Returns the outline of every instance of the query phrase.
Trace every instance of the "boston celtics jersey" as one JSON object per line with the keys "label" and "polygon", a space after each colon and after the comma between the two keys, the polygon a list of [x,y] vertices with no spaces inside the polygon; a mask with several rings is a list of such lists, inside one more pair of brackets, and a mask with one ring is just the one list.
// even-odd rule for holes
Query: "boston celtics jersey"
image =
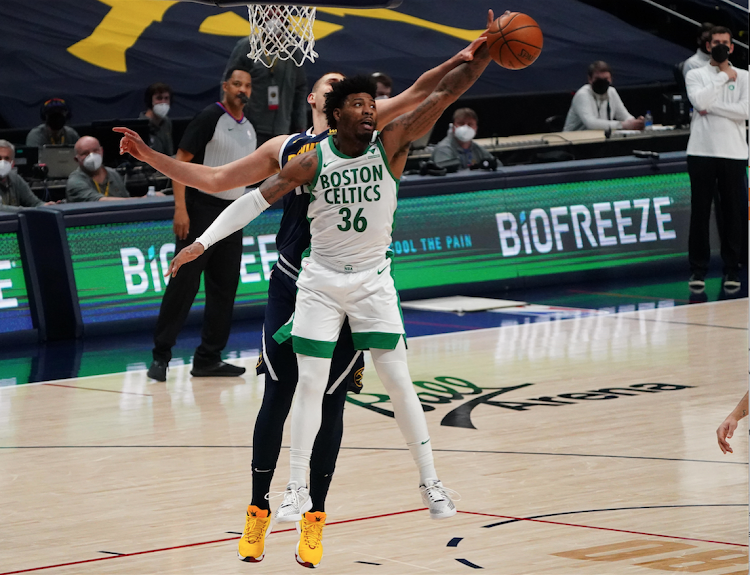
{"label": "boston celtics jersey", "polygon": [[336,149],[332,135],[317,146],[318,172],[309,187],[311,196],[308,211],[311,235],[311,249],[313,258],[333,269],[344,272],[354,272],[369,269],[383,263],[391,238],[394,216],[397,204],[398,180],[391,174],[389,164],[380,139],[375,131],[371,143],[362,155],[355,157],[346,156]]}

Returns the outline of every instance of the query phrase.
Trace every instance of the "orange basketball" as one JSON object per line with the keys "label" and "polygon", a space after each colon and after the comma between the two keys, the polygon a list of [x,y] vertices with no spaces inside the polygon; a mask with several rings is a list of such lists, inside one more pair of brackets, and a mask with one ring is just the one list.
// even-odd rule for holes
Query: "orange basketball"
{"label": "orange basketball", "polygon": [[525,14],[514,12],[510,12],[496,19],[484,34],[487,38],[487,44],[491,57],[502,67],[513,70],[525,68],[534,62],[541,52],[543,44],[543,36],[541,30],[535,20]]}

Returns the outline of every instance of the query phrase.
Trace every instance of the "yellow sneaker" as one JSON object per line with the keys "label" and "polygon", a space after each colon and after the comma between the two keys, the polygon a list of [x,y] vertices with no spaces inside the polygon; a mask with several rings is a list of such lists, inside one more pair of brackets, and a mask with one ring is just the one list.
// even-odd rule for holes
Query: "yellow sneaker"
{"label": "yellow sneaker", "polygon": [[245,528],[242,536],[239,541],[238,548],[238,556],[241,561],[250,562],[260,562],[264,557],[264,543],[267,531],[270,525],[271,521],[268,510],[262,510],[253,505],[249,505],[247,511]]}
{"label": "yellow sneaker", "polygon": [[322,558],[323,550],[322,541],[323,529],[325,525],[326,513],[322,512],[306,512],[303,518],[299,523],[301,534],[296,550],[296,560],[301,565],[310,568],[314,568],[318,566]]}

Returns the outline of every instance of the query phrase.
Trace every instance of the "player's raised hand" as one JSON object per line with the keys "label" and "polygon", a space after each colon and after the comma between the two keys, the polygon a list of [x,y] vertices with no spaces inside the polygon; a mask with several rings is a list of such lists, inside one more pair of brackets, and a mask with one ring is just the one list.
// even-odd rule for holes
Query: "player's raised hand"
{"label": "player's raised hand", "polygon": [[196,259],[205,252],[205,248],[200,242],[194,242],[194,243],[181,250],[170,263],[167,272],[165,273],[165,277],[171,275],[172,277],[176,276],[177,272],[183,265]]}
{"label": "player's raised hand", "polygon": [[128,153],[138,160],[145,161],[145,155],[150,151],[149,147],[135,131],[125,127],[114,127],[113,131],[123,134],[123,136],[120,142],[120,155]]}
{"label": "player's raised hand", "polygon": [[480,46],[486,42],[486,37],[480,35],[480,37],[471,42],[471,44],[462,50],[459,54],[459,58],[465,62],[468,62],[473,60],[475,53]]}

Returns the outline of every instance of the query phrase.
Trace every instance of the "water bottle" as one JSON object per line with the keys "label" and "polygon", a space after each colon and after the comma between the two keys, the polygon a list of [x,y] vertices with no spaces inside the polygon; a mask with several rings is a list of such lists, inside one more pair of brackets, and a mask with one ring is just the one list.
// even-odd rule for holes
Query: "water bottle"
{"label": "water bottle", "polygon": [[645,126],[645,130],[652,130],[653,128],[653,118],[652,114],[650,110],[648,110],[645,115],[644,120]]}
{"label": "water bottle", "polygon": [[147,196],[155,196],[156,194],[156,190],[155,186],[152,185],[148,187]]}

